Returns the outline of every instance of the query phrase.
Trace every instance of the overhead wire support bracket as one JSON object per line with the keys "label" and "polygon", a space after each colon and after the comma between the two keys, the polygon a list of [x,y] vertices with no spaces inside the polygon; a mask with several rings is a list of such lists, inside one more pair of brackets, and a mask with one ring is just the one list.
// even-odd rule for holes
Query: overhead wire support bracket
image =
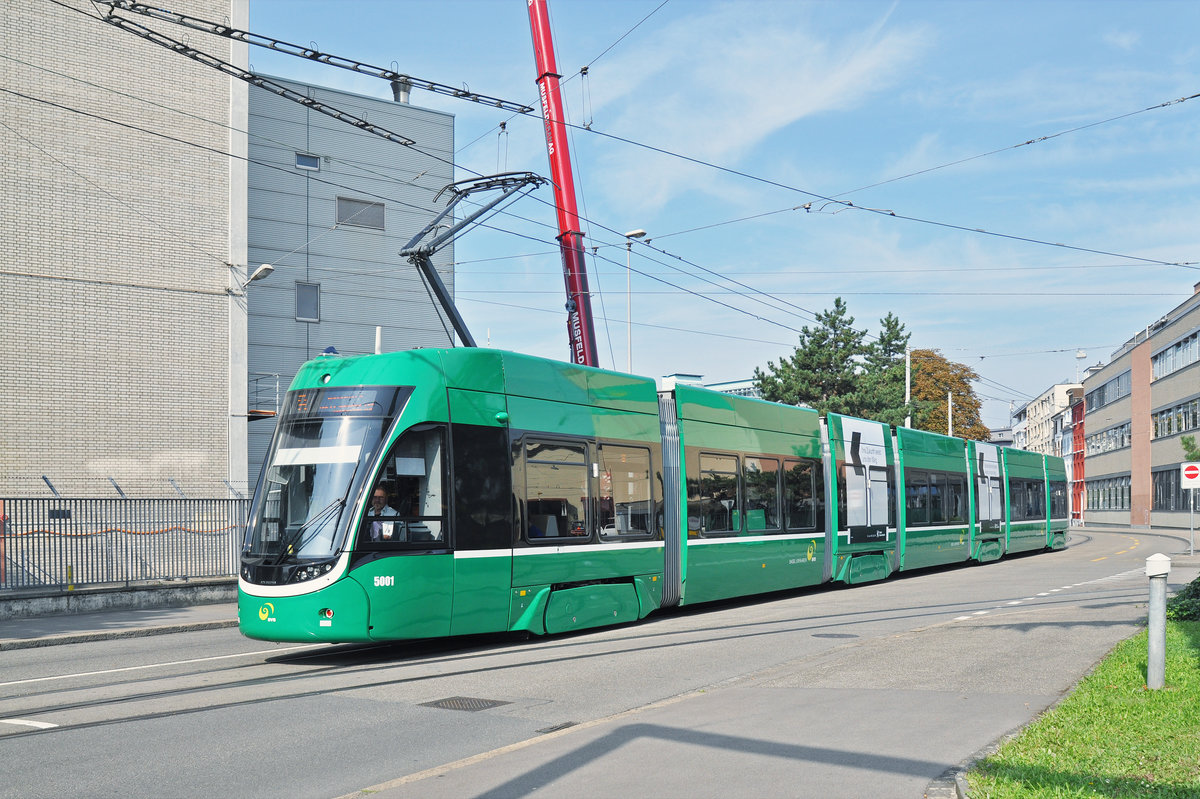
{"label": "overhead wire support bracket", "polygon": [[[440,247],[490,212],[498,211],[500,204],[518,199],[518,194],[528,187],[535,188],[548,181],[533,173],[506,173],[458,181],[443,188],[434,199],[435,203],[446,191],[454,195],[445,208],[414,236],[399,253],[418,267],[427,283],[432,289],[464,345],[470,347],[477,346],[443,281],[433,265],[431,257]],[[445,227],[442,223],[459,202],[476,192],[499,189],[502,193],[456,223]],[[437,232],[442,226],[446,228],[442,233]],[[422,243],[430,235],[429,241]]]}
{"label": "overhead wire support bracket", "polygon": [[421,89],[520,114],[529,114],[535,111],[533,107],[412,76],[321,51],[248,31],[155,7],[131,0],[93,0],[93,4],[123,10],[294,56]]}
{"label": "overhead wire support bracket", "polygon": [[268,79],[263,78],[195,48],[119,16],[109,14],[99,18],[103,21],[226,74],[305,106],[311,109],[398,144],[411,147],[417,143],[413,140],[351,114],[346,113]]}

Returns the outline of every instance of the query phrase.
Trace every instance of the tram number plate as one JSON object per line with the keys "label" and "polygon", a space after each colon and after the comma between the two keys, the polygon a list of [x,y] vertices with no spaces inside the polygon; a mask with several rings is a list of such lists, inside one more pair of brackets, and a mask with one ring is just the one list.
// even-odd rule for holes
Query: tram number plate
{"label": "tram number plate", "polygon": [[378,587],[395,586],[395,576],[374,576],[374,585]]}

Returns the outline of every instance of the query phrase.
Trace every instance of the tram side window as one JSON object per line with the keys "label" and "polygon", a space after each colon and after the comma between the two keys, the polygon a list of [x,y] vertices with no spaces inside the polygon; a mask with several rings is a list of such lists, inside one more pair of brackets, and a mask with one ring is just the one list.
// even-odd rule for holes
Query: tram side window
{"label": "tram side window", "polygon": [[688,480],[688,529],[703,534],[729,534],[741,531],[741,509],[739,503],[739,467],[738,458],[732,455],[700,454],[698,458],[698,478]]}
{"label": "tram side window", "polygon": [[580,539],[589,536],[589,497],[587,448],[585,444],[527,440],[524,447],[525,463],[526,532],[530,539]]}
{"label": "tram side window", "polygon": [[446,509],[445,476],[445,430],[439,425],[422,425],[406,431],[392,447],[369,495],[359,540],[368,548],[389,548],[408,545],[423,547],[444,545]]}
{"label": "tram side window", "polygon": [[873,466],[868,468],[870,484],[871,525],[895,526],[896,522],[895,515],[894,484],[890,477],[890,469]]}
{"label": "tram side window", "polygon": [[1002,520],[1003,497],[1002,484],[999,477],[979,476],[977,480],[976,522],[991,521],[998,521]]}
{"label": "tram side window", "polygon": [[651,490],[651,460],[649,450],[644,448],[602,444],[599,447],[599,503],[597,511],[598,524],[601,534],[606,537],[650,534],[652,530],[654,511]]}
{"label": "tram side window", "polygon": [[1019,521],[1026,519],[1027,499],[1024,481],[1014,479],[1009,481],[1010,516],[1012,521]]}
{"label": "tram side window", "polygon": [[910,527],[923,526],[929,524],[929,490],[928,479],[929,475],[925,472],[916,470],[906,470],[905,481],[906,507],[906,524]]}
{"label": "tram side window", "polygon": [[929,518],[931,525],[943,524],[947,521],[946,508],[947,479],[945,475],[932,472],[929,476],[929,507],[930,513]]}
{"label": "tram side window", "polygon": [[775,531],[779,530],[779,462],[774,459],[747,456],[744,460],[743,473],[745,488],[745,504],[746,526],[748,532]]}
{"label": "tram side window", "polygon": [[787,529],[808,531],[821,530],[824,526],[824,501],[823,478],[819,461],[789,461],[784,462],[784,481],[785,525]]}
{"label": "tram side window", "polygon": [[967,515],[966,508],[967,503],[966,480],[965,475],[955,474],[950,474],[946,476],[946,494],[945,505],[947,522],[956,523],[964,523]]}
{"label": "tram side window", "polygon": [[1041,481],[1017,479],[1009,481],[1012,501],[1012,520],[1019,521],[1044,519],[1046,514],[1044,485]]}
{"label": "tram side window", "polygon": [[1058,519],[1067,518],[1069,515],[1069,508],[1067,498],[1067,483],[1064,481],[1054,481],[1050,483],[1051,493],[1051,516]]}

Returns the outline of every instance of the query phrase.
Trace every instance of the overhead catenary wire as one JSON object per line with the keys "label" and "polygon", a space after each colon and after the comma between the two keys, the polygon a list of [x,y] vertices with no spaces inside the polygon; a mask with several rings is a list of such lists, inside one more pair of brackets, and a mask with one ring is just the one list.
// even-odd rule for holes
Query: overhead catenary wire
{"label": "overhead catenary wire", "polygon": [[[855,209],[883,215],[923,224],[927,224],[956,230],[1046,246],[1057,247],[1096,254],[1126,258],[1142,262],[1200,269],[1200,265],[1193,262],[1171,262],[1158,259],[1151,259],[1060,243],[1046,241],[1029,237],[991,231],[981,228],[971,228],[966,226],[900,214],[892,210],[857,206],[853,203],[785,184],[738,170],[717,165],[703,160],[604,132],[597,131],[589,127],[586,131],[602,136],[710,168],[802,194],[835,205],[841,206],[842,210]],[[196,54],[208,56],[200,61],[228,72],[232,66],[177,42],[172,46],[165,43],[172,41],[167,37],[118,17],[100,18],[100,20],[114,24],[111,20],[113,18],[142,29],[148,33],[145,38],[194,58]],[[1200,95],[1198,94],[1154,106],[1144,111],[1184,102]],[[569,123],[564,123],[570,128],[585,128]],[[811,203],[801,206],[807,211],[811,211]],[[111,5],[140,5],[142,4],[120,3],[115,3]],[[64,5],[56,0],[50,0],[59,5]],[[1040,140],[1052,138],[1055,136],[1047,136]],[[1064,135],[1069,131],[1065,131],[1056,135]],[[1090,126],[1081,126],[1077,129],[1083,129]],[[1033,143],[1039,140],[1031,140],[1026,143]],[[381,135],[387,136],[388,132],[384,131]],[[405,146],[412,146],[411,141]]]}
{"label": "overhead catenary wire", "polygon": [[1162,265],[1173,265],[1168,262],[1161,262]]}
{"label": "overhead catenary wire", "polygon": [[[79,113],[126,127],[132,127],[153,135],[160,135],[165,138],[185,144],[200,147],[208,150],[212,152],[231,157],[242,157],[240,156],[235,156],[220,150],[191,142],[168,135],[124,123],[106,118],[77,109],[73,109],[50,101],[45,101],[40,98],[34,98],[28,95],[10,90],[0,88],[0,89],[16,95],[40,102],[45,102],[50,105],[74,112]],[[748,312],[743,309],[739,309],[726,303],[718,301],[709,296],[699,292],[692,291],[680,286],[676,286],[668,281],[660,281],[676,288],[679,290],[724,306],[740,313],[743,313],[761,321],[767,321],[798,333],[795,328],[779,323],[772,322],[759,315]],[[348,187],[335,182],[309,176],[305,176],[311,180],[317,180],[337,187],[358,190],[356,187]],[[543,240],[509,231],[501,229],[496,229],[501,232],[525,238],[542,243],[548,243]],[[278,165],[270,164],[262,164],[289,174],[293,174],[292,170]],[[393,199],[382,195],[366,192],[366,196],[371,196],[393,202],[398,202]],[[634,270],[641,274],[653,280],[657,278],[653,275],[645,273],[640,270]],[[418,213],[427,214],[428,210],[413,206]],[[603,259],[615,265],[620,266],[610,259]],[[244,160],[252,160],[248,158]]]}

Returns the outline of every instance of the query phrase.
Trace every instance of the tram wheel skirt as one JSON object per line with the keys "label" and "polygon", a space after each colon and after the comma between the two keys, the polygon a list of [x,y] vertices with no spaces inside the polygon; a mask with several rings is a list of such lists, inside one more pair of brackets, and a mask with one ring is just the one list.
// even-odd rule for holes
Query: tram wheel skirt
{"label": "tram wheel skirt", "polygon": [[582,586],[554,591],[550,595],[545,614],[546,633],[552,634],[635,621],[639,618],[640,603],[633,583],[617,583]]}

